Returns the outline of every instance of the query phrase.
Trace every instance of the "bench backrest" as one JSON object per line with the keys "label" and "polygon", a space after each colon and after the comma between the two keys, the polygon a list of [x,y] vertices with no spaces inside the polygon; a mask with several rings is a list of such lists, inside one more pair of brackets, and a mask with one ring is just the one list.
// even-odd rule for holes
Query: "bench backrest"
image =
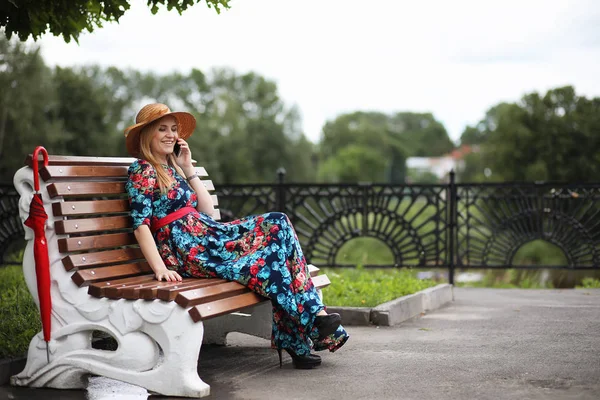
{"label": "bench backrest", "polygon": [[[132,223],[129,204],[125,188],[128,167],[136,159],[130,158],[88,157],[70,156],[50,156],[48,167],[39,164],[40,175],[48,184],[48,193],[51,199],[61,199],[53,204],[53,212],[55,219],[55,230],[58,235],[63,235],[58,241],[59,252],[66,254],[62,261],[67,270],[77,269],[71,278],[80,287],[103,281],[140,276],[153,272],[145,261],[132,231]],[[200,167],[196,168],[207,190],[214,191],[214,185],[207,177],[206,169]],[[34,163],[30,154],[25,161],[30,168]],[[215,208],[214,219],[220,219],[219,210]],[[213,204],[218,205],[217,196],[212,194]]]}

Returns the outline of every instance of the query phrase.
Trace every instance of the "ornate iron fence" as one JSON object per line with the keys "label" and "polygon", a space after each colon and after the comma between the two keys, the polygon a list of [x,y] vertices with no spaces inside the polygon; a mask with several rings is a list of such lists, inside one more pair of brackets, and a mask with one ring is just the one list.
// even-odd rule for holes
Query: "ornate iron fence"
{"label": "ornate iron fence", "polygon": [[12,185],[4,184],[0,184],[0,265],[9,265],[20,264],[19,258],[7,258],[8,255],[17,250],[19,242],[24,243],[24,231],[22,223],[19,216],[18,205],[19,198],[18,194]]}
{"label": "ornate iron fence", "polygon": [[[219,187],[220,208],[230,218],[276,210],[285,212],[293,222],[308,260],[318,266],[348,266],[338,261],[338,252],[346,242],[359,237],[373,237],[387,244],[393,255],[393,264],[364,265],[366,267],[384,267],[448,268],[450,283],[454,282],[454,269],[521,268],[540,268],[590,270],[600,269],[600,184],[503,183],[499,184],[456,184],[452,173],[448,185],[388,185],[366,184],[351,185],[309,184],[286,184],[281,173],[277,185],[232,185]],[[554,244],[564,252],[567,263],[559,265],[514,265],[514,255],[523,245],[538,239]]]}
{"label": "ornate iron fence", "polygon": [[[224,221],[247,215],[275,211],[284,211],[293,222],[308,260],[318,266],[351,266],[339,262],[338,254],[341,247],[354,238],[365,237],[375,238],[388,245],[394,261],[386,265],[365,265],[365,267],[383,267],[448,268],[449,280],[453,283],[455,269],[516,268],[600,269],[600,184],[552,184],[546,183],[456,184],[452,173],[449,184],[437,185],[323,184],[293,184],[284,182],[284,173],[280,171],[278,184],[244,185],[224,185],[216,188]],[[2,186],[0,190],[0,248],[4,252],[10,241],[23,237],[23,229],[18,214],[18,196],[12,187]],[[567,262],[562,265],[514,265],[513,260],[516,252],[522,245],[537,239],[545,240],[557,246],[564,252]]]}
{"label": "ornate iron fence", "polygon": [[455,218],[457,230],[457,250],[456,265],[462,268],[505,268],[509,266],[513,268],[528,268],[529,266],[513,266],[513,259],[518,249],[524,244],[533,240],[540,239],[551,243],[562,249],[568,265],[538,265],[538,268],[554,268],[587,269],[600,267],[600,184],[567,185],[543,183],[531,184],[457,185],[456,190],[458,200]]}

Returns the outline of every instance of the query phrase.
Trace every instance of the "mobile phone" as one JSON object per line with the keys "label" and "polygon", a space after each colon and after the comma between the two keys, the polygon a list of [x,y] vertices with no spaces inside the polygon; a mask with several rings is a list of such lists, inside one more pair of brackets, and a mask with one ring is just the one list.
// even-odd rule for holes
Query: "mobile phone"
{"label": "mobile phone", "polygon": [[179,157],[181,149],[181,147],[179,143],[177,143],[174,145],[174,149],[173,151],[175,156],[178,157]]}

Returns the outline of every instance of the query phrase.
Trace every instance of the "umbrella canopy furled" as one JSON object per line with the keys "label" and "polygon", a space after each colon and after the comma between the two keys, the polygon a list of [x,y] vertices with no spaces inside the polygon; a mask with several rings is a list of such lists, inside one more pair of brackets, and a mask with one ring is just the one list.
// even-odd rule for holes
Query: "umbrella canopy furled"
{"label": "umbrella canopy furled", "polygon": [[47,346],[47,357],[49,362],[48,342],[51,340],[51,312],[52,308],[50,288],[50,268],[47,243],[45,233],[46,222],[49,218],[45,211],[39,185],[38,160],[39,151],[43,152],[44,166],[48,166],[48,153],[44,147],[39,146],[34,150],[33,157],[34,183],[35,192],[30,205],[29,217],[25,220],[24,225],[30,228],[34,231],[34,254],[40,312],[44,338]]}

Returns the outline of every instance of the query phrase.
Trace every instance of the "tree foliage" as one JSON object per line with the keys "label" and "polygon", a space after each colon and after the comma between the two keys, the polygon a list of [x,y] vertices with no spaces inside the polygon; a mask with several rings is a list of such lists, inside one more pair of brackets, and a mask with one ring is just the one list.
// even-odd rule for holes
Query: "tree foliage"
{"label": "tree foliage", "polygon": [[436,120],[431,113],[422,113],[400,112],[390,117],[390,131],[396,137],[403,142],[408,155],[416,157],[437,157],[445,155],[449,153],[454,149],[454,145],[449,137],[447,132],[443,124]]}
{"label": "tree foliage", "polygon": [[[78,42],[79,34],[85,30],[91,32],[97,28],[101,28],[104,22],[117,22],[130,7],[129,0],[7,0],[0,2],[0,27],[4,27],[8,39],[15,33],[22,42],[26,40],[31,36],[35,41],[44,33],[49,32],[56,36],[62,35],[67,43],[72,39]],[[147,4],[155,15],[161,5],[170,10],[174,9],[181,13],[194,4],[202,2],[202,0],[147,0]],[[229,0],[204,0],[208,7],[213,8],[219,13],[222,8],[229,9]]]}
{"label": "tree foliage", "polygon": [[[321,163],[318,173],[320,178],[330,182],[342,182],[361,181],[382,182],[387,180],[386,171],[392,168],[392,161],[395,154],[400,158],[400,164],[405,165],[404,151],[399,143],[394,142],[389,132],[389,117],[385,114],[377,112],[358,112],[340,115],[335,120],[327,122],[323,128],[323,133],[320,145]],[[399,178],[403,180],[403,176]]]}
{"label": "tree foliage", "polygon": [[468,128],[463,135],[462,141],[482,143],[482,151],[479,158],[468,159],[467,168],[472,168],[472,164],[479,164],[479,169],[484,166],[491,169],[493,180],[516,181],[544,181],[581,182],[597,180],[600,173],[600,98],[589,99],[583,96],[578,96],[573,87],[567,86],[550,90],[544,95],[535,92],[526,95],[517,103],[501,103],[491,108],[476,128]]}
{"label": "tree foliage", "polygon": [[55,117],[53,113],[58,100],[52,84],[52,72],[45,65],[38,49],[26,49],[24,45],[18,43],[10,44],[7,40],[0,38],[0,182],[11,182],[17,165],[22,165],[26,151],[31,152],[35,145],[42,142],[48,143],[58,138],[62,128],[60,123]]}
{"label": "tree foliage", "polygon": [[376,150],[356,145],[350,145],[343,148],[336,154],[326,160],[319,170],[319,180],[325,182],[340,182],[347,183],[366,182],[379,182],[384,174],[386,166],[386,162]]}
{"label": "tree foliage", "polygon": [[[199,121],[196,132],[189,140],[195,159],[208,170],[214,180],[219,183],[274,182],[278,167],[286,168],[288,181],[309,182],[318,179],[329,182],[353,182],[360,181],[404,183],[407,173],[405,163],[408,156],[440,156],[453,148],[444,128],[431,114],[362,112],[343,114],[325,124],[321,142],[313,145],[303,134],[298,110],[288,106],[281,100],[275,83],[255,73],[239,74],[228,68],[162,75],[94,66],[71,68],[50,68],[45,65],[38,48],[0,37],[0,182],[9,182],[27,154],[37,145],[44,145],[51,154],[73,155],[126,156],[123,129],[133,123],[137,111],[146,103],[157,101],[169,105],[172,109],[191,111]],[[504,181],[509,180],[593,181],[600,175],[600,99],[578,96],[572,86],[550,90],[546,94],[530,93],[517,103],[501,103],[489,109],[484,118],[474,127],[467,127],[461,139],[462,143],[479,146],[480,152],[467,155],[465,169],[459,178],[463,181],[484,180]]]}
{"label": "tree foliage", "polygon": [[214,180],[220,184],[250,182],[274,182],[278,167],[286,168],[288,181],[313,181],[316,177],[314,145],[305,138],[301,130],[298,111],[292,107],[286,107],[279,96],[276,84],[255,73],[240,75],[229,69],[215,69],[206,74],[196,68],[188,74],[174,73],[160,76],[150,73],[93,66],[81,68],[47,68],[35,47],[28,48],[21,43],[0,38],[0,181],[9,182],[16,170],[21,167],[25,156],[37,145],[43,145],[52,154],[110,156],[126,156],[123,129],[134,122],[135,115],[144,104],[157,101],[168,105],[174,110],[186,110],[195,115],[198,121],[196,132],[189,140],[194,158],[208,170]]}
{"label": "tree foliage", "polygon": [[[444,127],[429,112],[425,114],[405,112],[388,115],[377,112],[355,112],[338,116],[335,120],[327,122],[324,126],[320,152],[322,161],[319,172],[319,176],[329,181],[365,181],[400,183],[404,182],[406,174],[406,158],[410,156],[438,156],[450,152],[454,147]],[[350,154],[357,166],[349,166]],[[364,154],[358,153],[360,148]],[[367,167],[371,171],[364,171]],[[351,147],[352,151],[346,150]]]}

